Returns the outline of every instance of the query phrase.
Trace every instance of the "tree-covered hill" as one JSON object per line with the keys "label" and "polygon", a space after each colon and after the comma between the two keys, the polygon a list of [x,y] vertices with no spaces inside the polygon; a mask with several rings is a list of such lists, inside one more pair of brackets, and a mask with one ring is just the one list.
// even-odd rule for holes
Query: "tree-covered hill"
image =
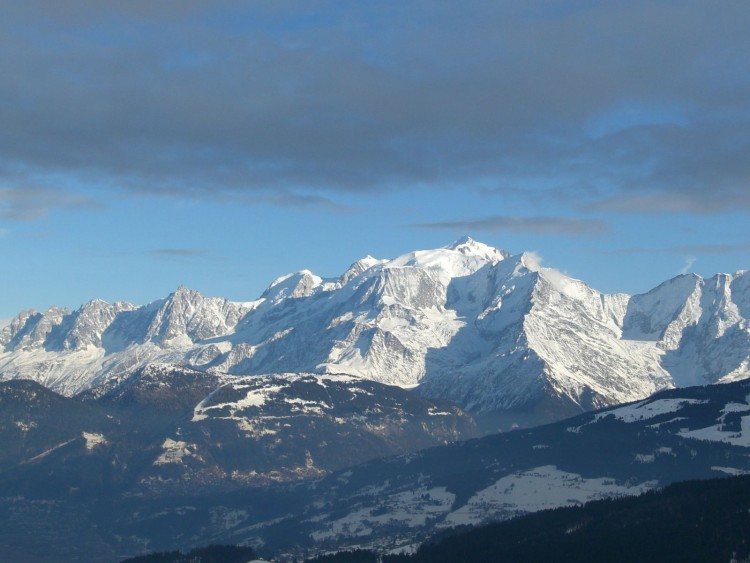
{"label": "tree-covered hill", "polygon": [[[723,479],[682,482],[635,497],[594,501],[581,506],[554,509],[463,531],[452,530],[422,545],[414,555],[390,555],[382,558],[383,563],[532,563],[598,561],[613,563],[715,562],[728,563],[733,558],[744,562],[750,552],[750,475]],[[366,560],[360,551],[350,561],[344,553],[311,560],[317,563],[343,563]]]}

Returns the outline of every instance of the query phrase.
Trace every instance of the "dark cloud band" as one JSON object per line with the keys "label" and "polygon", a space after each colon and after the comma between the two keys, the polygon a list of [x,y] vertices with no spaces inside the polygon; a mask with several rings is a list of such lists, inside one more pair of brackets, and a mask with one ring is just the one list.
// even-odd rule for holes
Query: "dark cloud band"
{"label": "dark cloud band", "polygon": [[[277,205],[336,207],[335,193],[483,185],[513,185],[532,195],[548,185],[578,186],[575,202],[562,190],[559,197],[572,208],[586,206],[607,211],[717,213],[728,209],[750,211],[750,61],[749,2],[726,0],[719,9],[699,1],[571,2],[556,8],[544,2],[393,3],[386,11],[377,3],[362,3],[350,11],[335,3],[278,2],[273,7],[194,0],[171,12],[150,2],[65,3],[65,9],[34,1],[11,7],[0,24],[0,185],[39,185],[51,189],[50,178],[68,177],[92,190],[116,187],[183,197],[246,193]],[[34,218],[45,210],[15,203],[0,212],[8,218]],[[568,232],[591,232],[602,227],[585,221]],[[68,205],[60,196],[48,205]]]}

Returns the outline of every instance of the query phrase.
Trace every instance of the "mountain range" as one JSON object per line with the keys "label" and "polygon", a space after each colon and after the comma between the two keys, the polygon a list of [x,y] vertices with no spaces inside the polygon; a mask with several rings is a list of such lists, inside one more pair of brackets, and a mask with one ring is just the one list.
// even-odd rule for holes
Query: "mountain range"
{"label": "mountain range", "polygon": [[341,374],[410,389],[426,398],[451,401],[473,415],[486,431],[542,423],[592,409],[642,399],[661,389],[745,379],[750,373],[750,278],[745,271],[705,279],[693,274],[677,276],[643,295],[604,294],[554,269],[541,267],[533,252],[513,255],[465,237],[444,248],[412,252],[391,260],[363,257],[337,278],[324,279],[307,270],[277,278],[257,300],[238,302],[204,296],[183,286],[165,298],[144,306],[94,300],[73,311],[54,307],[44,312],[23,311],[0,332],[0,380],[30,379],[64,395],[104,394],[129,378],[134,371],[153,363],[171,363],[207,373],[249,376],[296,373]]}

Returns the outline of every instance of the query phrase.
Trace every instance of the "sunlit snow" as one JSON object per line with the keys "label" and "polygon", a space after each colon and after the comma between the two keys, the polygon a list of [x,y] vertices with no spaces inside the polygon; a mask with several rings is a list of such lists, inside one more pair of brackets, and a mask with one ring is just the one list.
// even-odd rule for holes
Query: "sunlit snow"
{"label": "sunlit snow", "polygon": [[97,433],[83,432],[82,435],[86,443],[86,448],[88,452],[93,451],[96,447],[108,444],[107,440],[103,434]]}
{"label": "sunlit snow", "polygon": [[596,499],[639,494],[655,486],[655,482],[646,482],[635,485],[622,485],[609,478],[588,479],[576,474],[563,471],[552,465],[547,465],[503,477],[491,486],[476,493],[465,505],[449,514],[441,526],[454,526],[464,524],[477,524],[492,519],[505,518],[519,514],[553,508],[584,503]]}
{"label": "sunlit snow", "polygon": [[605,417],[612,416],[624,422],[629,423],[646,420],[669,413],[673,413],[677,412],[686,405],[693,404],[700,404],[704,402],[696,399],[681,399],[660,399],[652,401],[646,401],[606,411],[595,415],[595,421]]}

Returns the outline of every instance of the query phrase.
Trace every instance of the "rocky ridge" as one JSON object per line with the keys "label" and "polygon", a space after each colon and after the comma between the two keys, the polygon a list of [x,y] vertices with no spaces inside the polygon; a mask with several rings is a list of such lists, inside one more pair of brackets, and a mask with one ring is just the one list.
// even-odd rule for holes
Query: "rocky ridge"
{"label": "rocky ridge", "polygon": [[360,259],[338,278],[324,279],[306,270],[277,278],[257,300],[242,303],[204,296],[183,286],[163,300],[144,306],[93,301],[72,312],[55,307],[45,312],[23,312],[0,332],[0,379],[31,379],[65,395],[109,388],[152,361],[178,364],[202,371],[243,375],[279,373],[339,373],[408,388],[415,387],[422,396],[452,400],[474,414],[500,417],[497,425],[532,424],[591,409],[643,398],[662,388],[747,379],[750,373],[750,277],[743,271],[704,279],[694,274],[679,276],[642,295],[606,295],[553,269],[541,267],[533,253],[514,255],[466,238],[444,248],[412,252],[392,260]]}

